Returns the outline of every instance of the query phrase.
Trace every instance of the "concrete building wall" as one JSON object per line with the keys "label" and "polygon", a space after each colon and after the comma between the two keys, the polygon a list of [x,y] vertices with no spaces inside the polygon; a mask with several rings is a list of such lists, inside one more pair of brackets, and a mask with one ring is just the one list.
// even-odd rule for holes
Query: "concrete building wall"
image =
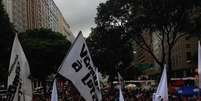
{"label": "concrete building wall", "polygon": [[[136,59],[137,57],[136,61],[137,59],[137,64],[153,64],[154,61],[153,60],[152,56],[146,51],[137,45],[136,48],[136,56],[137,54]],[[143,33],[143,36],[146,41],[146,42],[152,49],[152,35],[149,33],[145,33],[147,32]]]}
{"label": "concrete building wall", "polygon": [[65,36],[66,36],[69,41],[73,42],[75,38],[72,32],[71,32],[69,24],[66,22],[63,16],[60,16],[59,23],[59,32],[63,34]]}
{"label": "concrete building wall", "polygon": [[13,23],[15,27],[15,28],[17,31],[22,32],[26,30],[27,28],[27,17],[26,19],[27,13],[27,1],[25,0],[3,0],[3,3],[10,19],[11,23]]}
{"label": "concrete building wall", "polygon": [[[183,76],[187,75],[191,72],[193,72],[193,70],[196,66],[197,51],[198,45],[197,47],[198,42],[197,38],[193,37],[185,36],[178,40],[177,42],[173,48],[171,57],[172,59],[172,71],[173,77],[178,77],[178,75]],[[161,59],[161,42],[156,35],[157,34],[153,34],[153,51],[156,56],[160,61]],[[161,72],[160,71],[158,64],[155,61],[154,65],[155,63],[154,68],[155,66],[154,70],[158,71],[157,73]],[[165,44],[165,49],[167,48],[167,44]],[[166,55],[166,59],[167,61],[167,57]],[[149,69],[148,72],[150,73]],[[166,52],[165,52],[166,54],[168,53]]]}
{"label": "concrete building wall", "polygon": [[189,74],[188,73],[189,71],[193,72],[193,70],[196,66],[197,54],[198,45],[198,41],[197,38],[193,37],[186,36],[184,37],[176,43],[175,47],[173,49],[172,54],[171,58],[172,56],[172,67],[173,71],[183,71],[182,74],[183,75],[185,76]]}
{"label": "concrete building wall", "polygon": [[71,31],[70,32],[70,27],[68,23],[67,23],[59,9],[53,0],[3,0],[3,3],[9,16],[11,22],[14,23],[15,29],[19,32],[23,32],[29,29],[32,30],[30,29],[46,28],[54,30],[52,31],[63,33],[63,35],[67,36],[67,39],[71,41],[71,43],[74,39],[74,37]]}

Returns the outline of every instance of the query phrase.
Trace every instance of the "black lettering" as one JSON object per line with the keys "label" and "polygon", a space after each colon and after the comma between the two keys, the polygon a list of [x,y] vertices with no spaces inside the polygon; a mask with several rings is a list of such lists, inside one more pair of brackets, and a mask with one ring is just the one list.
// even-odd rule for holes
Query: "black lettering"
{"label": "black lettering", "polygon": [[10,70],[9,71],[8,75],[10,75],[14,68],[14,67],[16,64],[19,56],[17,54],[15,58],[15,59],[12,65],[11,66]]}
{"label": "black lettering", "polygon": [[96,95],[93,95],[92,97],[93,101],[98,101],[98,99]]}
{"label": "black lettering", "polygon": [[86,67],[90,66],[90,59],[88,55],[84,58],[84,62]]}
{"label": "black lettering", "polygon": [[87,50],[84,48],[86,47],[85,44],[83,44],[82,49],[80,54],[81,58],[82,58],[88,54]]}
{"label": "black lettering", "polygon": [[88,78],[89,80],[90,74],[89,72],[87,75],[86,74],[84,78],[82,78],[82,81],[85,86],[87,83]]}
{"label": "black lettering", "polygon": [[95,86],[98,86],[97,76],[95,76],[97,75],[93,76],[93,78]]}
{"label": "black lettering", "polygon": [[94,87],[93,86],[93,81],[91,79],[87,82],[87,86],[90,88]]}
{"label": "black lettering", "polygon": [[91,65],[87,67],[90,71],[93,69]]}
{"label": "black lettering", "polygon": [[92,89],[90,91],[91,95],[93,93],[95,93],[95,88],[93,86]]}
{"label": "black lettering", "polygon": [[94,71],[93,70],[92,68],[90,71],[90,72],[92,75],[92,76],[96,75]]}
{"label": "black lettering", "polygon": [[72,64],[72,66],[76,72],[79,72],[82,67],[82,65],[80,61],[78,60]]}

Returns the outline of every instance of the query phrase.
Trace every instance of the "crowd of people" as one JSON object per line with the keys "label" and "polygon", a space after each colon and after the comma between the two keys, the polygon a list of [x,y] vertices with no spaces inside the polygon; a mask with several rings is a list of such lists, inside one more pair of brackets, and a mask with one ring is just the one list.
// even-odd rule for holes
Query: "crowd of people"
{"label": "crowd of people", "polygon": [[[128,87],[124,86],[123,88],[122,86],[122,91],[124,99],[124,101],[152,101],[152,97],[154,92],[156,91],[156,87],[152,87],[148,89],[147,89],[140,87]],[[68,85],[62,89],[58,88],[59,101],[85,101],[79,94],[79,93],[71,83],[68,83]],[[102,87],[101,91],[102,95],[102,101],[119,101],[119,90],[118,85],[114,85],[108,84],[103,87]],[[169,101],[201,101],[201,97],[197,95],[193,96],[183,96],[172,93],[169,93],[169,98],[168,96]],[[33,101],[50,101],[51,96],[51,92],[50,92],[46,95],[42,94],[36,95],[33,96]],[[0,100],[2,101],[6,101],[5,97],[4,100]]]}
{"label": "crowd of people", "polygon": [[[125,101],[152,101],[152,97],[154,92],[156,91],[156,87],[154,87],[147,89],[137,87],[133,88],[128,88],[124,86],[124,88],[122,88],[123,96]],[[119,90],[118,86],[112,85],[114,86],[108,85],[106,87],[102,87],[101,91],[102,95],[102,101],[119,101]],[[169,101],[201,101],[201,97],[197,95],[193,96],[185,96],[179,95],[175,93],[169,93],[169,98],[168,96]],[[67,97],[66,95],[63,101],[85,101],[79,94],[75,89],[74,87],[68,87],[67,93],[66,91]]]}

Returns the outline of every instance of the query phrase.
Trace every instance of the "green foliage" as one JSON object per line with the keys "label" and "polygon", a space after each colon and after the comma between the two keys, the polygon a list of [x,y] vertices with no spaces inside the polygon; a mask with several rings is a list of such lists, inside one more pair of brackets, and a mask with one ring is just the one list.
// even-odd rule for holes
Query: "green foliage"
{"label": "green foliage", "polygon": [[32,76],[39,79],[44,80],[45,80],[47,76],[53,73],[56,73],[58,68],[60,65],[64,57],[66,52],[70,46],[70,42],[61,34],[56,32],[54,32],[48,29],[36,29],[34,30],[30,30],[26,32],[19,35],[19,37],[21,41],[22,46],[24,50],[30,65],[31,71]]}
{"label": "green foliage", "polygon": [[123,76],[126,75],[126,68],[131,65],[131,64],[133,57],[133,52],[132,45],[126,36],[123,36],[123,30],[119,29],[105,30],[101,28],[97,27],[98,28],[93,29],[93,33],[88,37],[87,42],[91,51],[92,57],[94,60],[95,65],[100,69],[102,73],[109,75],[111,80],[113,80],[118,70]]}
{"label": "green foliage", "polygon": [[[187,34],[200,33],[200,20],[201,16],[199,12],[200,12],[201,4],[200,0],[108,0],[107,2],[99,5],[98,10],[97,16],[95,20],[97,27],[94,29],[99,31],[95,33],[97,37],[95,38],[99,41],[94,42],[97,44],[103,42],[103,46],[99,46],[106,50],[111,48],[105,47],[109,44],[114,45],[113,41],[117,41],[119,39],[116,37],[112,37],[115,36],[124,37],[128,42],[133,39],[138,46],[148,52],[159,65],[163,68],[163,64],[167,62],[170,72],[171,70],[171,52],[174,46],[179,39]],[[151,34],[156,33],[161,42],[160,43],[161,48],[162,52],[161,53],[162,59],[157,58],[153,52],[152,47],[147,43],[146,39],[143,34],[146,33]],[[111,41],[105,41],[108,35],[109,36]],[[111,34],[114,29],[116,31],[114,35]],[[113,53],[107,53],[108,57]],[[106,68],[114,68],[114,64],[113,66]],[[116,34],[120,32],[122,34]],[[112,61],[109,58],[108,61]],[[111,57],[111,59],[113,58],[115,57]],[[166,58],[168,58],[166,62]],[[117,54],[120,55],[122,54]]]}
{"label": "green foliage", "polygon": [[9,21],[8,15],[7,14],[5,10],[4,9],[2,2],[2,0],[0,0],[0,80],[2,80],[6,81],[7,79],[7,73],[9,64],[10,54],[12,46],[12,44],[14,37],[14,29],[12,25]]}

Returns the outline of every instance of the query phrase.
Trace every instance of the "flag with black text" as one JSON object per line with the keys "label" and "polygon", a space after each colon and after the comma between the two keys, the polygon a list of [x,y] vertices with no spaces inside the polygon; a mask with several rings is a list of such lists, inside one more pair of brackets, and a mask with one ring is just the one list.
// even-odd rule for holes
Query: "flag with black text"
{"label": "flag with black text", "polygon": [[100,101],[100,96],[99,98],[100,92],[98,85],[97,76],[95,70],[94,63],[93,65],[92,59],[89,52],[87,45],[83,36],[80,32],[79,34],[75,40],[68,54],[65,58],[58,72],[60,74],[71,81],[73,81],[72,82],[83,97],[86,101]]}
{"label": "flag with black text", "polygon": [[8,101],[32,101],[32,89],[31,80],[29,79],[30,73],[29,65],[27,60],[20,43],[16,33],[16,35],[13,44],[11,55],[9,68],[8,75],[8,82],[7,87],[8,91],[7,96]]}

